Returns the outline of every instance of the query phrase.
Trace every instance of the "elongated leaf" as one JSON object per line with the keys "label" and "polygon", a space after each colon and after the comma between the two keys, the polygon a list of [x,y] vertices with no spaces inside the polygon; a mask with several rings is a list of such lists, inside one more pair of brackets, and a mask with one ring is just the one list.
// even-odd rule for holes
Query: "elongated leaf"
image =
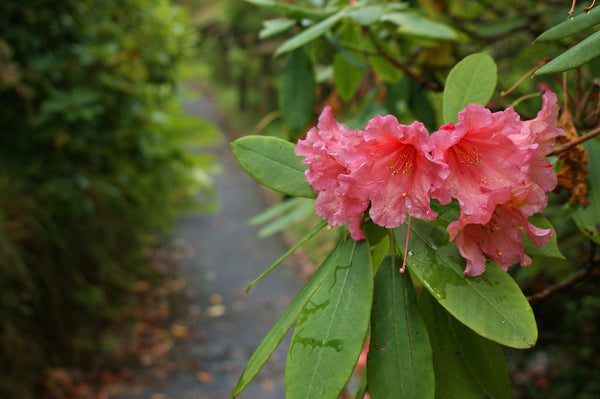
{"label": "elongated leaf", "polygon": [[478,383],[492,399],[508,399],[510,396],[510,381],[508,373],[506,361],[502,349],[498,343],[490,341],[476,334],[470,329],[466,327],[448,314],[451,328],[457,341],[467,365]]}
{"label": "elongated leaf", "polygon": [[456,31],[443,23],[437,22],[419,14],[412,12],[395,12],[384,15],[381,19],[383,21],[388,21],[398,25],[398,32],[401,34],[406,34],[431,39],[454,40],[458,38]]}
{"label": "elongated leaf", "polygon": [[246,293],[248,293],[252,288],[255,285],[272,271],[284,260],[306,242],[313,237],[327,225],[327,221],[322,221],[302,237],[298,240],[299,241],[283,255],[279,258],[264,272],[247,286]]}
{"label": "elongated leaf", "polygon": [[285,140],[273,137],[261,136],[246,136],[236,140],[232,144],[232,152],[244,170],[258,182],[278,192],[294,196],[314,198],[315,195],[303,174],[307,167],[302,162],[302,158],[294,154],[295,145]]}
{"label": "elongated leaf", "polygon": [[[465,261],[460,255],[454,243],[449,241],[446,230],[433,224],[413,219],[407,261],[407,265],[413,274],[439,302],[442,306],[461,322],[484,337],[510,347],[521,348],[533,347],[537,339],[537,327],[532,310],[519,287],[509,275],[492,262],[487,264],[485,273],[477,277],[464,277]],[[404,225],[394,230],[398,242],[405,242],[407,230]]]}
{"label": "elongated leaf", "polygon": [[295,320],[311,297],[322,284],[328,275],[332,273],[336,268],[345,248],[344,243],[340,243],[331,253],[296,296],[261,342],[249,360],[242,373],[232,397],[233,399],[240,394],[243,390],[253,379],[277,347]]}
{"label": "elongated leaf", "polygon": [[416,294],[409,273],[401,274],[398,270],[403,260],[399,257],[387,257],[379,268],[375,280],[373,307],[371,318],[371,338],[367,366],[368,392],[373,399],[401,398],[434,398],[434,377],[431,347],[426,327],[418,310]]}
{"label": "elongated leaf", "polygon": [[497,80],[497,68],[493,59],[488,55],[484,53],[478,53],[466,57],[453,68],[448,75],[443,94],[443,115],[445,123],[457,122],[457,115],[467,104],[472,103],[483,105],[485,106],[490,99],[496,86]]}
{"label": "elongated leaf", "polygon": [[435,377],[435,399],[482,399],[484,394],[481,388],[474,378],[468,366],[463,352],[456,339],[451,326],[453,317],[425,290],[419,294],[419,308],[428,330],[433,353],[433,362]]}
{"label": "elongated leaf", "polygon": [[330,29],[339,22],[339,20],[344,16],[343,12],[338,12],[315,24],[285,42],[276,50],[275,55],[276,57],[287,52],[294,50],[325,34]]}
{"label": "elongated leaf", "polygon": [[248,224],[252,226],[263,224],[275,219],[288,212],[300,205],[300,204],[307,199],[299,198],[295,198],[291,197],[283,200],[271,206],[265,210],[261,212],[249,220]]}
{"label": "elongated leaf", "polygon": [[543,66],[535,72],[535,75],[539,75],[566,71],[575,68],[584,64],[599,56],[600,56],[600,30],[585,39],[575,46],[569,49]]}
{"label": "elongated leaf", "polygon": [[588,185],[588,199],[591,203],[585,208],[578,208],[573,215],[573,219],[582,232],[590,239],[596,243],[600,243],[600,142],[596,139],[587,141],[583,145],[589,154],[588,167],[590,174],[587,181]]}
{"label": "elongated leaf", "polygon": [[566,20],[558,25],[555,26],[542,33],[535,41],[537,42],[550,41],[560,39],[584,30],[590,27],[600,23],[600,8],[596,7],[588,13],[580,13],[571,20]]}
{"label": "elongated leaf", "polygon": [[319,20],[327,17],[337,11],[337,9],[326,9],[322,10],[316,9],[311,9],[303,7],[270,0],[244,0],[247,2],[280,15],[298,19],[314,19]]}
{"label": "elongated leaf", "polygon": [[[347,100],[353,97],[359,87],[363,73],[362,69],[356,66],[342,53],[337,52],[334,58],[333,64],[334,72],[334,83],[336,88],[342,99]],[[340,32],[341,40],[358,44],[361,40],[360,28],[356,25],[345,24]]]}
{"label": "elongated leaf", "polygon": [[314,201],[307,199],[303,199],[297,203],[299,205],[289,212],[274,220],[262,227],[257,234],[259,238],[264,238],[282,231],[289,227],[293,224],[305,219],[311,215],[314,215],[315,210]]}
{"label": "elongated leaf", "polygon": [[313,67],[308,51],[304,48],[299,48],[292,52],[288,58],[282,72],[281,79],[281,85],[279,95],[279,103],[283,119],[285,123],[293,134],[297,135],[303,131],[311,119],[312,115],[312,111],[316,100],[316,85]]}
{"label": "elongated leaf", "polygon": [[275,36],[279,34],[284,32],[296,24],[296,20],[292,19],[284,18],[277,19],[267,20],[263,22],[263,28],[259,33],[259,38],[264,39]]}
{"label": "elongated leaf", "polygon": [[367,26],[379,21],[385,12],[384,7],[377,5],[372,6],[368,6],[357,9],[348,13],[347,16],[355,21],[359,24],[363,26]]}
{"label": "elongated leaf", "polygon": [[368,246],[365,240],[357,242],[349,239],[344,242],[336,259],[335,266],[328,274],[325,280],[312,297],[301,314],[295,327],[286,364],[285,376],[286,398],[291,399],[303,398],[336,399],[348,381],[360,354],[368,328],[373,290],[372,266]]}

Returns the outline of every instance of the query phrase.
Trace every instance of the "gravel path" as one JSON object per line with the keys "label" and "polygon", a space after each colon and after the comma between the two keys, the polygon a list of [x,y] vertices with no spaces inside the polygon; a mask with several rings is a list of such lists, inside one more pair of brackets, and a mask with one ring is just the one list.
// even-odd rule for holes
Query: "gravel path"
{"label": "gravel path", "polygon": [[[221,170],[215,177],[221,211],[214,214],[198,214],[187,217],[180,224],[181,238],[191,250],[191,254],[183,259],[179,270],[193,296],[184,322],[190,329],[190,337],[175,349],[179,358],[174,361],[186,366],[177,366],[165,381],[155,383],[134,395],[117,396],[121,399],[147,398],[156,399],[214,399],[229,398],[250,355],[301,287],[295,276],[296,266],[285,261],[246,296],[244,288],[287,249],[281,237],[257,238],[257,228],[248,226],[247,221],[266,207],[262,190],[239,166],[231,154],[229,143],[227,139],[223,144],[211,151],[217,155]],[[280,399],[285,397],[283,376],[290,332],[286,338],[255,379],[238,398]],[[200,98],[189,102],[186,107],[190,113],[209,119],[218,124],[217,112],[210,101]]]}

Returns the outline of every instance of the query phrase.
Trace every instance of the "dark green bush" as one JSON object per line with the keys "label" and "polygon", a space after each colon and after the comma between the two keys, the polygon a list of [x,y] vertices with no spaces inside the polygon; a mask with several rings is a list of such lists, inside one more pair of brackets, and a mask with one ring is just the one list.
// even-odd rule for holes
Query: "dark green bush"
{"label": "dark green bush", "polygon": [[27,397],[18,387],[30,387],[44,364],[67,365],[77,362],[81,352],[96,346],[99,334],[120,309],[122,295],[132,281],[145,275],[144,250],[155,244],[154,234],[167,227],[191,201],[194,161],[181,150],[181,139],[197,126],[184,121],[175,99],[179,68],[194,45],[194,36],[185,13],[165,0],[64,0],[60,1],[34,0],[25,2],[10,0],[0,2],[0,397]]}

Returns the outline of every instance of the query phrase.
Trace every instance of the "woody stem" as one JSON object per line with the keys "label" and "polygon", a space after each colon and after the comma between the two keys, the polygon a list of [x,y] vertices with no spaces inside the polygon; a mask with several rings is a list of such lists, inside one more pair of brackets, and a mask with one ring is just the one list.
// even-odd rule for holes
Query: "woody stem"
{"label": "woody stem", "polygon": [[559,146],[549,153],[545,154],[547,156],[553,156],[568,150],[573,147],[594,137],[600,134],[600,127],[597,128],[576,139],[570,141],[566,143]]}

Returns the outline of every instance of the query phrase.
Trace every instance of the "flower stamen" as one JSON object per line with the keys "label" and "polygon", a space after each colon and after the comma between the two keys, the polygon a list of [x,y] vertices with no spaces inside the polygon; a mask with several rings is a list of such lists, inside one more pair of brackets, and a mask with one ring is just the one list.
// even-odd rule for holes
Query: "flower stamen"
{"label": "flower stamen", "polygon": [[488,181],[482,178],[477,172],[476,168],[471,167],[478,165],[482,162],[483,157],[482,153],[478,152],[478,147],[471,144],[465,143],[461,141],[452,147],[457,160],[462,164],[468,167],[472,172],[482,183],[487,185]]}

